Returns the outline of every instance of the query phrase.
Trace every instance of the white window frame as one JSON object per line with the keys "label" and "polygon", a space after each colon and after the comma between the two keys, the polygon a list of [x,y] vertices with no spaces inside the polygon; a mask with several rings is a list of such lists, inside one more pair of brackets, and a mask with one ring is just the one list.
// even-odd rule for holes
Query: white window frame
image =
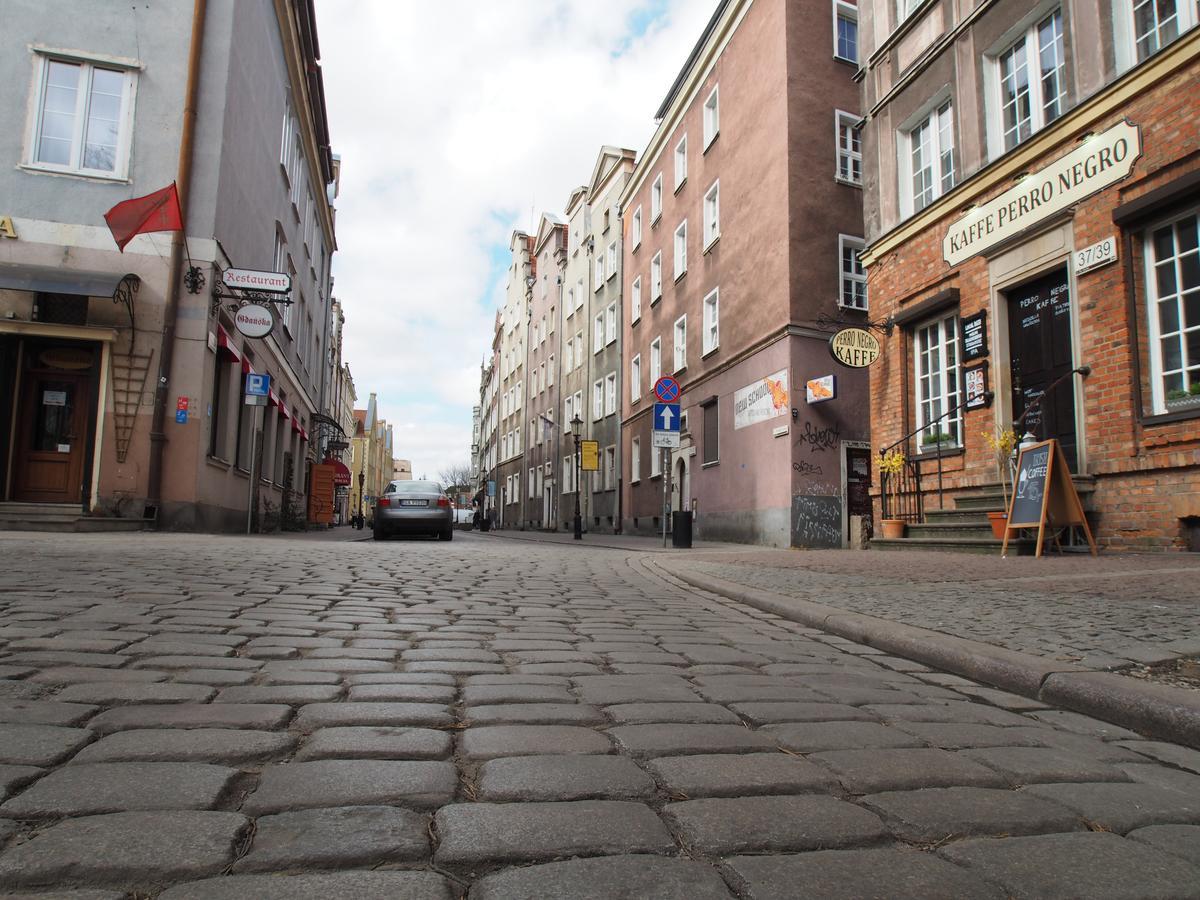
{"label": "white window frame", "polygon": [[639,483],[641,479],[641,451],[640,438],[634,437],[631,441],[631,460],[630,483],[635,484]]}
{"label": "white window frame", "polygon": [[604,265],[604,258],[603,254],[598,254],[595,259],[594,264],[595,282],[593,287],[593,291],[599,291],[603,286],[605,280]]}
{"label": "white window frame", "polygon": [[[76,175],[103,180],[125,181],[128,177],[139,71],[127,63],[100,56],[67,56],[35,51],[37,88],[27,142],[24,167],[40,171]],[[83,164],[94,73],[96,69],[118,73],[123,76],[120,110],[118,114],[118,132],[113,171],[87,168]],[[52,63],[79,67],[73,116],[70,161],[67,165],[38,161],[50,67]]]}
{"label": "white window frame", "polygon": [[606,327],[605,342],[606,346],[615,343],[618,337],[617,320],[617,305],[615,301],[607,307],[605,311],[605,323]]}
{"label": "white window frame", "polygon": [[687,179],[688,159],[687,161],[688,143],[688,138],[685,132],[680,141],[676,144],[673,155],[674,163],[674,191],[678,192]]}
{"label": "white window frame", "polygon": [[535,475],[535,471],[533,467],[528,468],[528,483],[527,496],[530,500],[537,496],[535,492],[536,484]]}
{"label": "white window frame", "polygon": [[714,86],[706,98],[703,105],[703,149],[705,152],[720,133],[719,90],[719,84]]}
{"label": "white window frame", "polygon": [[[863,239],[855,236],[839,234],[838,241],[839,288],[838,305],[843,308],[865,311],[869,309],[869,298],[866,273],[857,255],[866,247]],[[862,284],[862,304],[857,302],[853,293],[848,294],[846,288],[847,280],[853,285]],[[845,269],[845,252],[847,248],[854,250],[852,261],[857,262],[858,271]]]}
{"label": "white window frame", "polygon": [[663,176],[660,171],[654,180],[651,186],[650,202],[651,206],[651,225],[656,224],[661,217],[663,209]]}
{"label": "white window frame", "polygon": [[[1140,0],[1114,0],[1113,17],[1118,73],[1140,63],[1161,51],[1200,23],[1200,11],[1192,0],[1175,0],[1176,35],[1164,41],[1156,35],[1153,46],[1148,45],[1144,56],[1138,47],[1136,10],[1144,5]],[[1154,13],[1156,25],[1155,32],[1161,32],[1161,22],[1158,18],[1156,2],[1150,2],[1150,8]]]}
{"label": "white window frame", "polygon": [[[952,100],[946,92],[941,92],[934,101],[926,105],[918,115],[913,117],[901,128],[897,148],[899,156],[901,215],[906,218],[932,205],[944,194],[952,190],[957,183],[957,166],[955,162],[955,120]],[[930,129],[929,152],[930,156],[931,188],[929,199],[918,207],[914,181],[913,141],[918,132],[926,126]],[[942,158],[947,149],[943,145],[943,131],[948,132],[950,161],[949,185],[947,184],[942,168]],[[944,130],[940,120],[944,110],[948,120]]]}
{"label": "white window frame", "polygon": [[566,301],[564,307],[566,311],[566,317],[569,318],[573,315],[575,309],[574,296],[574,288],[570,286],[567,290]]}
{"label": "white window frame", "polygon": [[616,486],[615,470],[616,464],[616,452],[615,445],[610,445],[604,448],[603,455],[603,490],[613,490]]}
{"label": "white window frame", "polygon": [[[833,54],[834,58],[847,61],[858,65],[858,47],[859,43],[858,26],[858,13],[857,6],[844,0],[833,0]],[[839,20],[843,19],[854,23],[855,31],[855,52],[853,56],[846,56],[840,52]]]}
{"label": "white window frame", "polygon": [[674,233],[674,277],[676,281],[687,272],[687,222],[685,218],[677,228]]}
{"label": "white window frame", "polygon": [[[919,431],[916,437],[918,453],[921,449],[920,442],[929,429],[933,428],[951,435],[951,446],[960,446],[962,437],[962,410],[931,425],[942,413],[958,404],[960,393],[959,383],[961,362],[958,351],[958,314],[952,313],[925,320],[914,327],[912,337],[916,427]],[[925,396],[922,366],[925,357],[929,357],[936,350],[936,372],[931,371],[930,382],[936,381],[937,395]],[[937,329],[937,346],[927,348],[922,345],[923,337],[932,327]],[[953,359],[952,365],[946,362],[951,355]]]}
{"label": "white window frame", "polygon": [[662,454],[661,449],[652,447],[650,451],[650,472],[649,474],[651,479],[661,477],[662,473]]}
{"label": "white window frame", "polygon": [[617,376],[615,372],[611,372],[604,377],[604,416],[614,415],[617,411]]}
{"label": "white window frame", "polygon": [[651,307],[662,298],[662,253],[660,249],[654,256],[651,261],[650,269]]}
{"label": "white window frame", "polygon": [[673,355],[674,370],[676,374],[686,368],[687,362],[687,315],[684,314],[677,319],[673,326]]}
{"label": "white window frame", "polygon": [[546,372],[546,379],[545,383],[547,388],[553,386],[554,382],[555,361],[555,357],[552,353],[549,357]]}
{"label": "white window frame", "polygon": [[719,179],[713,183],[705,194],[702,203],[702,228],[703,252],[707,252],[720,237],[720,216]]}
{"label": "white window frame", "polygon": [[[862,186],[862,173],[861,130],[856,127],[861,118],[857,114],[838,109],[835,113],[835,137],[836,157],[835,180],[848,185]],[[846,145],[843,139],[843,129],[848,127],[857,140],[858,150]],[[849,174],[843,174],[843,170],[847,170]],[[857,178],[854,173],[857,168]]]}
{"label": "white window frame", "polygon": [[564,364],[567,372],[572,371],[574,367],[573,348],[573,343],[570,339],[565,342],[564,359]]}
{"label": "white window frame", "polygon": [[632,358],[630,364],[630,400],[631,404],[639,402],[641,395],[641,355],[639,353]]}
{"label": "white window frame", "polygon": [[[986,107],[985,122],[989,159],[995,159],[1027,141],[1047,125],[1061,118],[1067,111],[1069,99],[1065,44],[1065,23],[1061,5],[1042,5],[1035,10],[1035,15],[1029,16],[1013,31],[1008,32],[996,46],[985,54],[983,70]],[[1028,133],[1023,135],[1019,120],[1016,125],[1015,140],[1009,146],[1004,118],[1005,107],[1002,58],[1023,41],[1025,48],[1025,63],[1027,76],[1026,95],[1029,108]],[[1042,51],[1038,29],[1056,14],[1059,19],[1059,31],[1057,37],[1058,65],[1055,71],[1059,86],[1057,115],[1047,119],[1043,77],[1040,67]]]}
{"label": "white window frame", "polygon": [[581,309],[585,301],[584,280],[581,278],[577,280],[575,296],[575,310]]}
{"label": "white window frame", "polygon": [[650,344],[650,366],[649,370],[650,384],[654,385],[662,375],[661,336],[657,336]]}
{"label": "white window frame", "polygon": [[[1187,335],[1200,331],[1200,320],[1192,322],[1187,321],[1185,293],[1194,296],[1198,286],[1185,290],[1181,260],[1187,256],[1196,256],[1200,250],[1178,253],[1178,225],[1189,219],[1200,220],[1200,209],[1194,208],[1183,215],[1176,214],[1146,229],[1143,244],[1144,269],[1146,282],[1146,311],[1149,330],[1151,397],[1153,414],[1162,414],[1170,411],[1166,405],[1168,391],[1165,383],[1168,373],[1164,372],[1162,346],[1164,340],[1179,341],[1180,367],[1169,374],[1180,373],[1182,389],[1188,389],[1189,383],[1200,383],[1200,359],[1189,359]],[[1162,260],[1155,258],[1154,241],[1156,233],[1168,228],[1172,231],[1172,256]],[[1160,294],[1157,273],[1160,266],[1165,266],[1168,262],[1173,270],[1174,292],[1165,300]],[[1159,308],[1169,303],[1175,306],[1176,329],[1164,338]]]}
{"label": "white window frame", "polygon": [[563,405],[564,412],[563,421],[563,434],[569,434],[571,431],[571,422],[574,417],[573,395],[569,395],[565,397]]}
{"label": "white window frame", "polygon": [[631,323],[636,324],[641,319],[641,275],[634,278],[631,287],[630,311]]}
{"label": "white window frame", "polygon": [[599,421],[604,418],[604,381],[602,377],[593,383],[592,409],[592,419],[594,422]]}
{"label": "white window frame", "polygon": [[714,288],[702,301],[703,307],[702,356],[708,355],[719,348],[719,288]]}
{"label": "white window frame", "polygon": [[581,330],[576,333],[575,340],[575,352],[576,368],[583,366],[585,358],[585,352],[583,331]]}
{"label": "white window frame", "polygon": [[637,250],[642,241],[642,234],[643,230],[642,223],[642,207],[639,205],[635,210],[631,219],[631,251]]}
{"label": "white window frame", "polygon": [[607,278],[610,279],[616,275],[617,271],[617,245],[615,241],[608,245],[606,253],[606,258]]}
{"label": "white window frame", "polygon": [[593,325],[593,355],[602,351],[605,345],[605,337],[604,312],[600,311],[594,318]]}

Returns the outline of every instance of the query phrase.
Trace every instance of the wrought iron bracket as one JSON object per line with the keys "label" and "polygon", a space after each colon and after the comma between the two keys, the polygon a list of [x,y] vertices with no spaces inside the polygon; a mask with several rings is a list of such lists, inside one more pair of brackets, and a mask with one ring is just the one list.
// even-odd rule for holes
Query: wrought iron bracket
{"label": "wrought iron bracket", "polygon": [[881,332],[887,336],[891,335],[895,327],[895,322],[891,316],[880,320],[872,320],[865,316],[861,318],[849,318],[840,310],[835,316],[824,312],[818,314],[814,321],[816,327],[831,333],[845,327],[856,327]]}
{"label": "wrought iron bracket", "polygon": [[234,312],[242,306],[249,303],[260,304],[270,304],[276,307],[291,306],[294,302],[289,295],[283,296],[274,293],[230,288],[223,283],[219,266],[211,291],[212,303],[211,310],[214,315],[224,305],[222,301],[230,301],[225,308],[230,312]]}
{"label": "wrought iron bracket", "polygon": [[188,267],[183,277],[184,286],[188,293],[195,294],[200,294],[206,283],[206,278],[200,267],[192,265]]}
{"label": "wrought iron bracket", "polygon": [[121,304],[125,306],[130,322],[131,334],[136,333],[135,310],[135,296],[140,287],[140,278],[133,274],[127,274],[120,281],[114,290],[113,299],[114,304]]}

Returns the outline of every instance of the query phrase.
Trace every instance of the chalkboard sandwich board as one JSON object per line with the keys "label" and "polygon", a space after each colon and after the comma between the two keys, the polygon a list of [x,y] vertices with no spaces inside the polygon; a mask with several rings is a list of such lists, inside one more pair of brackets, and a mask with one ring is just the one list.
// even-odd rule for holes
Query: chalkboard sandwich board
{"label": "chalkboard sandwich board", "polygon": [[1012,532],[1023,528],[1038,529],[1035,555],[1040,558],[1043,550],[1046,528],[1080,527],[1087,538],[1092,555],[1096,555],[1097,549],[1060,444],[1055,438],[1024,447],[1019,454],[1013,492],[1007,515],[1002,557],[1007,556],[1007,548]]}

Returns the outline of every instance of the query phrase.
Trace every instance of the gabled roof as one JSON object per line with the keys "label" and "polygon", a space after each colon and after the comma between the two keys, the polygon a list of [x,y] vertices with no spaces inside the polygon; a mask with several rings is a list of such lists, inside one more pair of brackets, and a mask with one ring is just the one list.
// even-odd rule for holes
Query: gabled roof
{"label": "gabled roof", "polygon": [[572,190],[564,210],[569,217],[572,214],[577,204],[583,202],[588,197],[588,187],[580,185]]}
{"label": "gabled roof", "polygon": [[514,230],[510,239],[510,251],[515,252],[518,250],[518,245],[521,244],[520,249],[524,250],[528,250],[531,239],[530,235],[518,229]]}
{"label": "gabled roof", "polygon": [[553,213],[543,212],[539,224],[537,238],[534,249],[535,253],[540,251],[547,241],[554,237],[556,231],[564,231],[567,224],[566,220]]}
{"label": "gabled roof", "polygon": [[637,153],[633,150],[606,145],[601,148],[594,166],[588,189],[590,196],[595,197],[599,192],[601,187],[615,168],[619,166],[622,160],[634,161]]}

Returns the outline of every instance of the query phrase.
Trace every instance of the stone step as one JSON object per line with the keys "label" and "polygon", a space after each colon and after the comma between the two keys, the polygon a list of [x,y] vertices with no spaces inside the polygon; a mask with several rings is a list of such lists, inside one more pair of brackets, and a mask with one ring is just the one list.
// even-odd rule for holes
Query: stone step
{"label": "stone step", "polygon": [[948,509],[944,510],[926,510],[926,521],[932,523],[974,524],[988,527],[988,519],[986,513],[994,510],[972,509]]}
{"label": "stone step", "polygon": [[906,530],[905,538],[992,538],[991,525],[985,519],[982,523],[931,521],[909,524]]}
{"label": "stone step", "polygon": [[[986,537],[930,537],[890,539],[872,538],[869,545],[871,549],[888,550],[932,550],[966,552],[999,556],[1003,542],[990,536]],[[1027,539],[1009,541],[1009,555],[1032,555],[1035,550],[1035,541]]]}
{"label": "stone step", "polygon": [[[1004,494],[998,481],[996,482],[958,491],[953,494],[953,501],[957,509],[986,511],[1004,509]],[[1089,506],[1090,496],[1096,489],[1094,476],[1075,475],[1072,480],[1086,510]]]}

